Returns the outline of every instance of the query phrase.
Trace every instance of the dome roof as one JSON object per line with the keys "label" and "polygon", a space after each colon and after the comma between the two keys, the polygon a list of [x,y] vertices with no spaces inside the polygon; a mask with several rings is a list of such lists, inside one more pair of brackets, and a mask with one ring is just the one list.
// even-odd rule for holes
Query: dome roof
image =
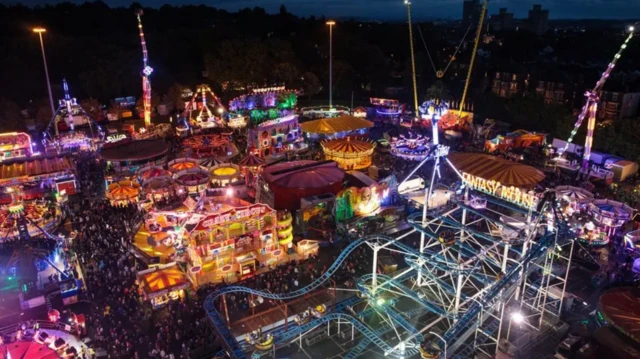
{"label": "dome roof", "polygon": [[290,188],[318,188],[332,185],[336,183],[344,180],[344,171],[338,167],[336,163],[332,161],[325,161],[321,162],[311,161],[295,161],[276,164],[265,168],[262,175],[267,182],[281,187]]}
{"label": "dome roof", "polygon": [[350,137],[346,137],[348,138],[331,140],[323,142],[322,145],[325,151],[329,150],[329,151],[345,153],[358,153],[370,151],[376,146],[376,144],[365,140],[359,139],[351,139]]}
{"label": "dome roof", "polygon": [[465,172],[478,177],[499,182],[504,186],[525,187],[530,187],[542,181],[545,177],[543,172],[533,167],[506,160],[492,155],[475,153],[451,153],[448,157],[458,171]]}

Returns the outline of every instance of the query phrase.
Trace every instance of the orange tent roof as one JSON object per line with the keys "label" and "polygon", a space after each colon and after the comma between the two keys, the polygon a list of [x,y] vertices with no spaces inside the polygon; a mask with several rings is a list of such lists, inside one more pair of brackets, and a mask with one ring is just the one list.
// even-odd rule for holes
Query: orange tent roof
{"label": "orange tent roof", "polygon": [[476,153],[451,153],[448,157],[458,171],[467,173],[484,179],[497,181],[506,186],[523,187],[530,187],[542,181],[545,177],[543,172],[533,167],[506,160],[492,155]]}
{"label": "orange tent roof", "polygon": [[322,147],[326,150],[337,152],[346,153],[358,153],[370,151],[376,146],[375,144],[365,140],[357,139],[352,139],[348,137],[344,139],[338,139],[334,140],[326,141],[322,143]]}
{"label": "orange tent roof", "polygon": [[173,265],[168,267],[162,268],[149,273],[143,274],[142,277],[147,295],[151,297],[162,295],[165,291],[169,291],[183,289],[190,286],[190,283],[184,272],[181,271],[177,266]]}
{"label": "orange tent roof", "polygon": [[300,126],[304,132],[327,135],[342,132],[354,131],[359,129],[370,128],[374,126],[373,122],[357,117],[349,115],[345,115],[333,118],[327,118],[301,123]]}
{"label": "orange tent roof", "polygon": [[67,157],[54,157],[52,158],[45,158],[24,162],[19,162],[0,165],[0,179],[7,179],[26,176],[34,176],[71,170],[73,166],[72,162]]}
{"label": "orange tent roof", "polygon": [[139,193],[139,186],[136,182],[128,181],[119,181],[121,182],[114,183],[110,185],[107,190],[107,197],[113,200],[128,199],[137,196]]}

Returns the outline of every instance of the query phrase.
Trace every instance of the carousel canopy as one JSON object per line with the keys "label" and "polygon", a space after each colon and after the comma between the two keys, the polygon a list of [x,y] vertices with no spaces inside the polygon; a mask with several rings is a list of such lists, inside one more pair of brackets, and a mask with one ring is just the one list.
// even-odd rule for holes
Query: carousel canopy
{"label": "carousel canopy", "polygon": [[200,166],[207,168],[211,168],[219,165],[225,163],[225,162],[215,157],[207,157],[209,158],[205,158],[200,161]]}
{"label": "carousel canopy", "polygon": [[634,211],[631,207],[621,202],[604,199],[599,199],[593,201],[590,206],[590,209],[593,213],[601,215],[601,216],[618,220],[626,220],[630,219]]}
{"label": "carousel canopy", "polygon": [[210,176],[209,172],[198,167],[199,168],[194,168],[178,172],[175,176],[176,182],[182,185],[194,185],[208,183]]}
{"label": "carousel canopy", "polygon": [[149,180],[153,178],[160,177],[170,176],[172,173],[158,166],[149,166],[141,168],[137,171],[137,175],[142,182]]}
{"label": "carousel canopy", "polygon": [[636,288],[615,288],[607,291],[600,296],[598,306],[600,313],[604,316],[608,323],[638,343],[640,343],[640,289]]}
{"label": "carousel canopy", "polygon": [[183,158],[178,158],[169,162],[167,165],[169,170],[174,173],[186,170],[197,168],[199,165],[199,160],[192,158],[185,157]]}
{"label": "carousel canopy", "polygon": [[328,135],[341,132],[348,132],[366,128],[370,128],[374,126],[373,122],[357,117],[349,115],[342,115],[342,116],[311,121],[300,124],[300,126],[304,132],[324,135]]}
{"label": "carousel canopy", "polygon": [[114,183],[108,186],[107,191],[107,197],[112,200],[120,200],[129,199],[135,197],[139,194],[139,184],[135,182],[131,181],[119,181],[121,182]]}
{"label": "carousel canopy", "polygon": [[345,174],[343,170],[339,168],[335,162],[331,161],[318,162],[314,161],[295,161],[276,164],[265,168],[263,172],[263,176],[267,182],[286,188],[315,188],[329,186],[337,182],[343,182]]}
{"label": "carousel canopy", "polygon": [[211,169],[210,172],[214,177],[221,179],[234,178],[238,176],[240,172],[239,166],[232,164],[221,164]]}
{"label": "carousel canopy", "polygon": [[337,152],[342,153],[359,153],[370,152],[375,148],[376,144],[366,140],[358,139],[351,139],[350,137],[346,137],[348,138],[331,140],[322,142],[322,146],[325,151]]}
{"label": "carousel canopy", "polygon": [[147,192],[151,192],[166,191],[174,185],[174,181],[171,177],[167,176],[163,176],[157,177],[152,178],[144,183],[143,187]]}
{"label": "carousel canopy", "polygon": [[261,166],[265,164],[264,160],[251,153],[239,161],[239,165],[243,167],[257,167]]}
{"label": "carousel canopy", "polygon": [[148,296],[152,297],[159,296],[171,291],[182,289],[189,287],[190,283],[184,272],[183,272],[175,265],[157,269],[149,273],[140,273],[144,284],[144,289]]}
{"label": "carousel canopy", "polygon": [[584,203],[592,201],[594,196],[591,192],[583,188],[571,186],[557,186],[554,190],[559,197],[565,198],[569,201],[573,202]]}
{"label": "carousel canopy", "polygon": [[492,155],[475,153],[451,153],[448,157],[458,171],[467,173],[484,179],[497,181],[506,186],[523,187],[531,187],[543,180],[545,176],[543,172],[533,167],[506,160]]}

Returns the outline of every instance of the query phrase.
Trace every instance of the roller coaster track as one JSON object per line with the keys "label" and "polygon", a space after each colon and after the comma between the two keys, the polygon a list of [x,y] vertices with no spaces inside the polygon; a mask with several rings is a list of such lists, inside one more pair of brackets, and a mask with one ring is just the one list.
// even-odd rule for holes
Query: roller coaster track
{"label": "roller coaster track", "polygon": [[[208,295],[204,302],[204,306],[209,318],[214,326],[219,332],[226,345],[231,352],[229,353],[232,357],[240,359],[246,358],[246,355],[233,335],[225,322],[216,309],[214,300],[221,295],[238,292],[256,295],[264,298],[278,300],[288,300],[305,295],[318,288],[325,282],[340,268],[342,264],[353,251],[362,244],[375,242],[376,243],[383,242],[390,243],[409,254],[407,256],[413,256],[423,259],[424,263],[432,264],[434,260],[442,256],[434,252],[429,256],[425,256],[414,249],[390,237],[381,235],[370,235],[354,241],[347,246],[343,250],[326,272],[324,273],[309,285],[292,292],[283,294],[276,294],[262,291],[242,286],[228,286],[220,289]],[[379,346],[382,340],[378,338],[371,341]],[[390,350],[388,344],[384,350]]]}

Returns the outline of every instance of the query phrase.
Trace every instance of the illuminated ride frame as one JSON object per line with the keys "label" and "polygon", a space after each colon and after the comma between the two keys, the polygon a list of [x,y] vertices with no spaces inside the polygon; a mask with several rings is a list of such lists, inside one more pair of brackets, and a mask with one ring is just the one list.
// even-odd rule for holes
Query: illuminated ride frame
{"label": "illuminated ride frame", "polygon": [[[45,153],[53,150],[56,152],[70,152],[77,149],[82,150],[97,150],[99,146],[105,140],[105,135],[102,129],[90,115],[78,104],[76,98],[70,97],[69,88],[66,79],[63,79],[64,99],[59,101],[59,106],[48,125],[43,134],[43,143],[45,146]],[[75,131],[76,122],[78,116],[86,118],[89,129],[89,135],[82,131]],[[60,133],[58,124],[61,120],[65,123],[71,131],[63,134]],[[53,135],[51,132],[53,126]]]}
{"label": "illuminated ride frame", "polygon": [[[183,114],[183,118],[197,126],[202,128],[223,127],[224,123],[222,117],[226,111],[221,101],[213,92],[208,85],[202,84],[196,88],[190,101],[185,108]],[[195,116],[192,115],[196,112]]]}
{"label": "illuminated ride frame", "polygon": [[[432,155],[421,162],[418,167],[432,159],[435,164],[430,185],[425,189],[426,204],[433,191],[433,184],[442,160],[450,165],[465,183],[464,190],[445,206],[416,213],[407,218],[413,230],[395,238],[383,235],[370,235],[351,242],[321,276],[305,287],[280,295],[240,286],[229,286],[216,290],[206,298],[204,306],[209,318],[225,343],[224,352],[234,358],[262,357],[292,343],[302,346],[302,337],[325,323],[331,336],[333,323],[338,327],[333,333],[342,333],[340,327],[351,329],[353,341],[355,329],[364,336],[343,358],[358,358],[370,345],[391,358],[405,358],[420,354],[422,358],[470,357],[481,352],[493,357],[499,350],[505,351],[505,340],[516,350],[531,339],[531,335],[559,321],[573,246],[573,237],[554,210],[555,198],[553,192],[546,192],[541,199],[523,191],[459,173],[447,158],[448,149],[435,142]],[[337,303],[319,316],[274,328],[265,333],[273,338],[267,346],[240,341],[231,333],[227,305],[227,295],[236,292],[249,293],[252,299],[263,298],[282,302],[304,296],[319,288],[342,270],[351,252],[363,244],[373,250],[373,272],[357,279],[355,283],[358,295]],[[392,275],[378,274],[378,256],[387,250],[403,255],[408,267]],[[523,220],[520,226],[507,225],[502,218],[512,213],[520,213]],[[420,233],[419,249],[405,244],[401,240],[414,233]]]}

